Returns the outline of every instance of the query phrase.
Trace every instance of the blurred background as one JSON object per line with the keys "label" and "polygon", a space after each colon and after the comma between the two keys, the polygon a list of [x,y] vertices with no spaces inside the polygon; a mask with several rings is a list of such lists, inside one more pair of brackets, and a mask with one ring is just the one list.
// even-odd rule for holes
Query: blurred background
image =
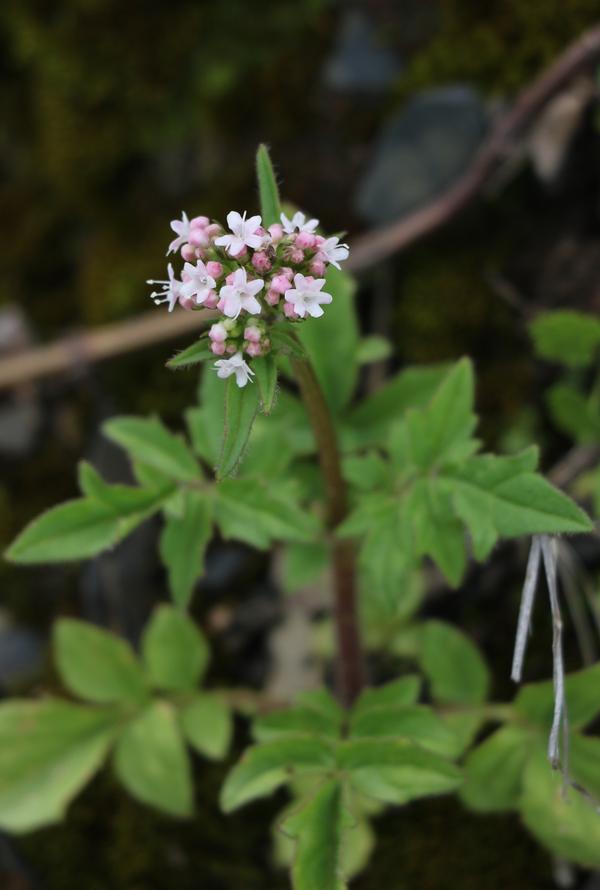
{"label": "blurred background", "polygon": [[[0,222],[2,302],[0,309],[0,543],[3,547],[39,511],[76,493],[75,463],[85,456],[112,480],[127,478],[123,459],[97,432],[101,421],[115,413],[157,413],[174,425],[195,396],[195,375],[165,371],[164,360],[191,338],[188,333],[94,363],[74,333],[142,316],[153,309],[144,279],[163,276],[170,221],[185,211],[223,219],[228,209],[255,209],[254,155],[258,142],[268,142],[285,197],[319,218],[327,232],[345,231],[351,245],[366,231],[401,220],[443,195],[469,169],[483,141],[525,88],[582,33],[600,22],[600,0],[364,0],[360,2],[317,0],[209,3],[201,0],[4,0],[0,6],[0,87],[4,124],[0,132]],[[486,445],[509,451],[538,440],[546,470],[558,462],[571,443],[549,423],[541,396],[556,370],[534,360],[526,323],[541,309],[568,307],[596,313],[600,308],[600,137],[596,65],[588,65],[557,94],[470,206],[431,235],[376,263],[364,260],[359,271],[359,309],[365,332],[383,334],[394,343],[393,367],[472,355],[479,375],[478,402]],[[260,804],[224,819],[215,802],[225,766],[198,765],[198,817],[193,824],[176,824],[139,807],[119,790],[106,770],[74,805],[67,824],[16,840],[0,837],[0,888],[155,890],[284,888],[288,879],[271,867],[268,825],[282,800]],[[0,686],[5,695],[51,687],[55,681],[47,650],[48,629],[55,615],[69,613],[102,623],[135,641],[152,605],[163,596],[163,575],[155,554],[156,529],[147,524],[114,552],[83,566],[23,570],[0,563]],[[437,890],[456,888],[548,888],[556,886],[551,860],[511,816],[474,817],[453,800],[417,804],[379,819],[379,842],[372,866],[355,887]],[[238,545],[214,542],[196,611],[213,635],[217,656],[213,671],[220,682],[259,686],[273,675],[272,631],[286,618],[267,558]],[[459,597],[440,597],[430,611],[461,623],[481,644],[495,671],[497,697],[511,694],[506,680],[522,560],[512,548],[501,569],[492,564],[485,582],[475,577]],[[60,373],[2,381],[2,361],[66,337],[67,368]],[[572,874],[570,886],[597,888],[593,876]],[[538,659],[539,677],[550,673],[544,649]],[[571,646],[571,666],[579,666],[576,648]]]}

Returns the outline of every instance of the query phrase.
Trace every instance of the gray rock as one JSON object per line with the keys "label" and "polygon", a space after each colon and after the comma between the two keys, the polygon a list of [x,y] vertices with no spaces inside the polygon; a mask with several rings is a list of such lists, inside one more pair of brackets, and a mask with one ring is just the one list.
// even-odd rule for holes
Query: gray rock
{"label": "gray rock", "polygon": [[333,52],[325,64],[324,77],[325,86],[330,89],[342,92],[357,92],[374,93],[384,91],[402,70],[401,60],[393,52],[382,43],[378,35],[378,29],[361,9],[353,9],[346,12],[342,19]]}
{"label": "gray rock", "polygon": [[487,115],[481,99],[473,89],[457,85],[425,92],[416,96],[387,121],[377,143],[371,163],[358,187],[355,201],[357,213],[369,223],[377,225],[397,220],[434,199],[455,182],[465,170],[482,141],[487,125]]}

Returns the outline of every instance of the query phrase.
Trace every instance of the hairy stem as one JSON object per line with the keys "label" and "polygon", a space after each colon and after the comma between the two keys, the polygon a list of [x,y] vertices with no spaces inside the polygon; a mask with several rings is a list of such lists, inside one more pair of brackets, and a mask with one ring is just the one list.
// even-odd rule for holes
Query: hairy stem
{"label": "hairy stem", "polygon": [[[333,613],[336,637],[335,679],[338,698],[346,706],[351,705],[365,684],[365,661],[360,636],[356,589],[356,577],[354,547],[350,541],[332,540],[332,555],[334,586]],[[343,478],[336,434],[330,411],[311,365],[303,359],[293,358],[292,364],[317,442],[320,464],[324,479],[327,509],[327,524],[330,531],[334,531],[347,514],[346,485]]]}

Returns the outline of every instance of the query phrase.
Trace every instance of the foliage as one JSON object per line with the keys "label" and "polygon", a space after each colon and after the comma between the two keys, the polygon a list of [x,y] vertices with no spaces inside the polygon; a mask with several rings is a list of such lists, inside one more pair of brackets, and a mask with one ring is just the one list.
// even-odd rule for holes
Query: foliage
{"label": "foliage", "polygon": [[[104,424],[103,433],[127,452],[135,485],[110,484],[85,462],[79,467],[80,498],[51,509],[27,525],[6,553],[11,561],[27,564],[86,559],[115,545],[141,523],[158,513],[162,520],[159,547],[172,604],[160,606],[150,618],[137,655],[125,640],[67,617],[56,624],[53,643],[56,666],[66,689],[82,702],[53,699],[5,702],[0,712],[0,827],[21,832],[61,819],[69,802],[110,755],[119,782],[139,801],[179,818],[192,814],[194,797],[189,747],[210,760],[225,757],[231,736],[230,695],[201,687],[210,655],[207,642],[188,612],[213,533],[266,550],[278,544],[284,555],[284,583],[290,592],[322,576],[345,539],[355,540],[362,615],[369,644],[410,662],[412,672],[362,693],[346,709],[325,689],[302,692],[291,706],[259,712],[252,724],[253,743],[226,775],[219,802],[227,813],[286,787],[291,798],[276,823],[276,858],[289,864],[295,890],[341,890],[365,865],[375,844],[372,818],[388,806],[402,806],[419,798],[458,792],[466,806],[480,812],[515,810],[545,847],[580,864],[598,866],[597,822],[589,798],[600,794],[598,740],[581,732],[597,715],[598,666],[570,676],[565,688],[571,723],[569,805],[542,754],[553,706],[552,684],[524,686],[512,704],[489,703],[490,672],[477,646],[457,627],[418,615],[425,590],[422,568],[432,561],[452,588],[461,584],[470,561],[484,561],[499,541],[528,535],[588,532],[593,526],[581,507],[537,473],[538,453],[534,446],[510,456],[485,452],[475,435],[475,374],[469,358],[443,366],[403,368],[374,393],[361,396],[361,364],[385,355],[385,344],[360,337],[351,278],[331,268],[326,281],[334,300],[324,316],[299,325],[280,320],[273,329],[274,353],[256,364],[256,380],[243,388],[202,370],[198,403],[186,412],[186,434],[171,431],[159,418],[116,417]],[[341,525],[325,531],[328,502],[317,445],[321,431],[292,386],[294,361],[309,363],[338,441],[349,510]],[[542,354],[575,367],[593,361],[593,343],[578,353],[578,322],[537,321],[532,334]],[[279,194],[266,149],[258,153],[259,187],[265,220],[278,218]],[[172,367],[193,369],[208,358],[204,337],[170,361]],[[489,736],[480,733],[489,721],[496,725]]]}

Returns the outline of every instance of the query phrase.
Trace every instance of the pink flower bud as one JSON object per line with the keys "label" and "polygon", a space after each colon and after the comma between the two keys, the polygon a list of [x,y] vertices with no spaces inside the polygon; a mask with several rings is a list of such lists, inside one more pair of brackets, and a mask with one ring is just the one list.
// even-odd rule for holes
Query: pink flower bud
{"label": "pink flower bud", "polygon": [[279,274],[272,279],[270,285],[270,289],[275,292],[279,294],[284,294],[287,289],[288,291],[290,284],[290,278],[283,274]]}
{"label": "pink flower bud", "polygon": [[285,316],[289,318],[294,319],[299,317],[296,312],[293,304],[286,301],[284,304],[284,312]]}
{"label": "pink flower bud", "polygon": [[201,228],[191,228],[189,236],[189,242],[195,247],[207,247],[209,243],[209,239],[206,233],[206,230]]}
{"label": "pink flower bud", "polygon": [[191,219],[190,224],[190,228],[205,228],[209,225],[210,221],[207,216],[198,216]]}
{"label": "pink flower bud", "polygon": [[195,308],[196,302],[193,296],[179,296],[178,300],[181,307],[186,310],[190,311]]}
{"label": "pink flower bud", "polygon": [[245,345],[245,349],[248,355],[255,357],[262,355],[262,349],[260,343],[256,342],[250,342]]}
{"label": "pink flower bud", "polygon": [[226,340],[228,336],[228,332],[223,323],[218,322],[212,325],[208,333],[209,338],[213,341],[222,342]]}
{"label": "pink flower bud", "polygon": [[315,235],[308,232],[300,232],[295,239],[295,243],[296,247],[303,250],[306,249],[313,249],[316,243],[316,239]]}
{"label": "pink flower bud", "polygon": [[252,266],[260,273],[266,273],[270,271],[272,266],[271,262],[268,257],[266,253],[261,251],[259,252],[255,252],[252,258]]}
{"label": "pink flower bud", "polygon": [[273,244],[277,244],[283,237],[283,227],[278,223],[270,225],[268,230],[271,236]]}
{"label": "pink flower bud", "polygon": [[294,275],[294,270],[293,270],[289,267],[282,267],[280,271],[280,274],[284,275],[289,279],[287,280],[291,281]]}
{"label": "pink flower bud", "polygon": [[323,236],[319,235],[315,235],[315,247],[318,248],[322,246],[322,244],[324,244],[326,239]]}
{"label": "pink flower bud", "polygon": [[223,267],[221,263],[214,261],[210,261],[206,264],[207,274],[217,280],[223,273]]}
{"label": "pink flower bud", "polygon": [[217,303],[216,307],[219,311],[223,312],[224,310],[225,302],[224,298],[220,298]]}
{"label": "pink flower bud", "polygon": [[326,266],[324,261],[315,258],[310,264],[310,273],[316,277],[324,277],[326,270]]}
{"label": "pink flower bud", "polygon": [[255,229],[253,234],[256,234],[264,237],[265,236],[267,235],[267,232],[265,228],[261,225]]}
{"label": "pink flower bud", "polygon": [[208,295],[203,302],[203,306],[206,308],[213,309],[217,307],[219,302],[219,297],[215,291],[210,291]]}
{"label": "pink flower bud", "polygon": [[249,341],[257,343],[261,340],[262,333],[260,329],[254,325],[248,325],[245,329],[244,334],[244,338]]}
{"label": "pink flower bud", "polygon": [[234,273],[230,272],[226,277],[225,281],[227,285],[232,286],[234,283]]}
{"label": "pink flower bud", "polygon": [[219,224],[213,223],[207,226],[205,230],[207,236],[211,239],[222,233],[222,228]]}
{"label": "pink flower bud", "polygon": [[224,342],[217,341],[213,341],[210,346],[211,351],[216,355],[225,355],[226,347]]}
{"label": "pink flower bud", "polygon": [[195,251],[195,257],[198,259],[204,260],[206,257],[206,253],[204,249],[202,248],[196,248]]}
{"label": "pink flower bud", "polygon": [[286,257],[293,263],[299,265],[304,261],[304,254],[302,250],[298,248],[292,248],[287,252]]}
{"label": "pink flower bud", "polygon": [[192,262],[196,257],[195,248],[190,244],[184,244],[181,249],[180,253],[183,260],[188,262]]}
{"label": "pink flower bud", "polygon": [[278,304],[280,299],[281,294],[271,289],[267,293],[265,297],[266,302],[270,305],[274,306]]}
{"label": "pink flower bud", "polygon": [[226,350],[227,354],[233,354],[237,352],[238,350],[238,345],[232,343],[226,346]]}

